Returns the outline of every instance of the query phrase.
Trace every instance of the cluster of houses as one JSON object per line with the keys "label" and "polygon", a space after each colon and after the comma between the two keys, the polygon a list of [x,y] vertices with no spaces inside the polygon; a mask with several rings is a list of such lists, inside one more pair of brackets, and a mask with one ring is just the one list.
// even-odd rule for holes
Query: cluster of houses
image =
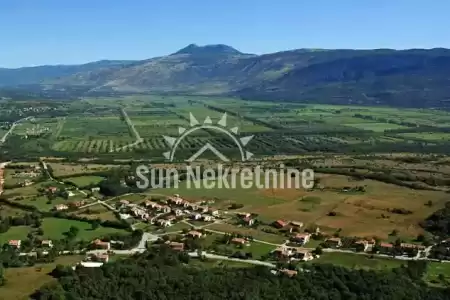
{"label": "cluster of houses", "polygon": [[[21,240],[9,240],[8,243],[9,246],[16,249],[20,249],[22,242]],[[53,247],[53,243],[52,240],[42,240],[40,243],[41,247],[44,248],[51,248]]]}
{"label": "cluster of houses", "polygon": [[[368,240],[360,239],[352,242],[351,245],[346,246],[346,248],[351,248],[356,250],[365,252],[374,251],[374,249],[377,253],[390,255],[395,252],[398,254],[403,254],[403,255],[417,252],[417,254],[427,249],[422,245],[407,243],[400,243],[399,245],[395,245],[391,243],[383,243],[385,242],[378,243],[373,239]],[[333,237],[325,240],[326,246],[330,248],[340,248],[344,246],[341,238],[337,237]]]}
{"label": "cluster of houses", "polygon": [[54,210],[57,211],[63,211],[71,209],[76,209],[86,204],[86,201],[84,200],[79,200],[81,201],[76,201],[70,202],[66,204],[58,204],[54,206]]}
{"label": "cluster of houses", "polygon": [[120,200],[121,219],[128,219],[131,215],[140,220],[145,221],[151,224],[155,224],[161,227],[168,227],[173,225],[177,220],[188,217],[189,219],[209,222],[213,221],[220,215],[219,211],[196,203],[192,203],[183,199],[178,195],[169,198],[165,201],[160,203],[149,200],[145,200],[141,205],[133,204],[126,200]]}

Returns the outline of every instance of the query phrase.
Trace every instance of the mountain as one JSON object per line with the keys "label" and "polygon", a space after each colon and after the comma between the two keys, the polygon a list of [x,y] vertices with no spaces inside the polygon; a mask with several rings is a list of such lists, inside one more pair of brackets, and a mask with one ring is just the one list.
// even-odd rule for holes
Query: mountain
{"label": "mountain", "polygon": [[88,72],[105,68],[115,68],[129,65],[135,61],[117,60],[103,60],[95,62],[79,65],[48,65],[33,67],[27,67],[12,69],[4,68],[0,68],[0,86],[11,86],[25,84],[35,84],[47,80],[70,76],[77,73],[84,72]]}
{"label": "mountain", "polygon": [[[37,69],[24,68],[15,70],[22,73],[16,81],[32,83],[40,82],[48,85],[73,87],[77,90],[114,93],[153,92],[235,96],[254,100],[291,101],[323,103],[374,105],[391,105],[403,107],[450,107],[450,50],[441,48],[400,50],[385,49],[363,50],[339,49],[335,50],[315,49],[300,49],[260,55],[246,54],[224,44],[200,46],[191,44],[171,54],[140,61],[116,61],[98,62],[77,66],[44,66]],[[4,78],[0,69],[0,84],[11,81],[10,77]]]}

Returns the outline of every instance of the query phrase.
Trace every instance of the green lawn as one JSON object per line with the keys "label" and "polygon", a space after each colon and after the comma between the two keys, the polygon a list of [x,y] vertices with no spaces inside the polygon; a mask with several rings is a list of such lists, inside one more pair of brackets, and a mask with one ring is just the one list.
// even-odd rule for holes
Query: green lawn
{"label": "green lawn", "polygon": [[45,218],[42,223],[42,228],[44,232],[44,238],[53,239],[59,239],[64,238],[64,232],[67,232],[71,226],[79,228],[78,239],[83,240],[92,240],[98,237],[101,237],[105,235],[119,233],[125,233],[125,231],[113,228],[99,226],[96,230],[91,230],[91,224],[84,222],[73,220],[62,219],[52,218]]}
{"label": "green lawn", "polygon": [[22,240],[26,239],[29,232],[30,232],[31,228],[27,226],[13,226],[15,227],[11,227],[8,231],[4,233],[0,233],[0,245],[2,245],[12,239],[18,239]]}
{"label": "green lawn", "polygon": [[71,177],[64,180],[70,182],[79,187],[83,187],[92,184],[97,184],[103,180],[105,178],[98,176],[83,176],[79,177]]}
{"label": "green lawn", "polygon": [[384,258],[371,258],[366,255],[355,254],[349,253],[323,253],[319,258],[307,263],[319,264],[320,263],[328,263],[344,267],[355,269],[363,269],[382,270],[391,269],[402,266],[404,262],[399,260]]}

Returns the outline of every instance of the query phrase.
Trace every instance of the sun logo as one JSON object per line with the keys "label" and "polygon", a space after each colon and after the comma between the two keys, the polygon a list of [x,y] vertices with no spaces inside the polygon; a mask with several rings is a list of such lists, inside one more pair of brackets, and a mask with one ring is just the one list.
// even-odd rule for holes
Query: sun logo
{"label": "sun logo", "polygon": [[[216,126],[208,115],[202,124],[190,113],[190,128],[179,127],[178,129],[179,137],[162,136],[171,149],[162,155],[169,161],[173,161],[175,153],[180,143],[183,139],[197,130],[206,129],[210,129],[218,131],[228,135],[236,145],[240,152],[241,158],[242,161],[246,161],[254,155],[250,152],[243,149],[250,141],[254,135],[238,138],[239,127],[235,127],[228,129],[227,126],[227,113],[223,114]],[[195,161],[199,156],[207,150],[209,150],[215,154],[221,160],[226,162],[230,160],[208,142],[186,161],[189,162]]]}

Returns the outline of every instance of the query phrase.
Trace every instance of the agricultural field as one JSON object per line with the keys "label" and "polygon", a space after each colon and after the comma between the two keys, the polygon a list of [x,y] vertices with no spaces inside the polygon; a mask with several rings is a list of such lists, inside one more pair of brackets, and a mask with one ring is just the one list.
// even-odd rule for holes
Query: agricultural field
{"label": "agricultural field", "polygon": [[94,185],[97,184],[103,180],[105,178],[98,176],[81,176],[77,177],[70,177],[65,179],[65,181],[73,184],[77,186],[78,187],[82,187],[94,184]]}
{"label": "agricultural field", "polygon": [[[316,174],[320,183],[321,189],[308,190],[291,188],[277,189],[244,189],[240,188],[232,189],[203,189],[189,188],[181,182],[179,189],[165,189],[155,190],[151,192],[169,195],[178,194],[190,201],[209,200],[215,200],[214,206],[223,209],[227,209],[231,203],[243,204],[244,208],[237,210],[259,214],[258,218],[268,222],[272,222],[278,219],[303,222],[306,226],[319,227],[322,231],[332,234],[339,230],[341,234],[347,236],[370,237],[376,236],[385,240],[394,229],[398,232],[398,236],[407,239],[414,238],[425,231],[418,224],[438,209],[443,207],[449,195],[441,191],[414,190],[409,188],[367,179],[356,181],[352,178],[344,175]],[[364,186],[365,192],[343,192],[344,187],[349,189]],[[398,214],[390,211],[395,208],[402,208],[412,212],[408,214]],[[225,224],[220,224],[216,226],[233,227],[233,225]],[[429,201],[433,201],[432,207],[424,205]],[[226,231],[237,229],[233,228],[221,228]],[[220,230],[212,225],[210,229]],[[335,216],[330,216],[329,212],[334,212]]]}
{"label": "agricultural field", "polygon": [[93,230],[91,224],[85,222],[73,220],[53,218],[45,218],[42,223],[42,228],[44,232],[43,238],[52,239],[56,240],[64,238],[64,233],[69,231],[71,226],[77,227],[79,231],[77,238],[77,240],[90,241],[98,237],[101,237],[107,235],[121,233],[126,234],[126,231],[113,228],[106,227],[100,226],[97,229]]}
{"label": "agricultural field", "polygon": [[99,219],[103,221],[113,221],[117,220],[115,214],[104,206],[100,204],[96,204],[85,208],[80,209],[73,213],[75,215],[91,219]]}
{"label": "agricultural field", "polygon": [[[421,147],[428,146],[430,152],[447,153],[449,148],[450,113],[446,111],[418,109],[404,109],[381,107],[326,105],[248,101],[232,98],[193,96],[132,95],[118,98],[87,98],[72,103],[64,109],[71,113],[69,117],[43,118],[25,122],[17,128],[17,134],[23,134],[28,129],[38,125],[48,127],[51,133],[42,137],[46,146],[40,150],[58,156],[89,156],[127,158],[149,158],[159,161],[165,160],[161,153],[171,149],[162,135],[178,138],[185,132],[177,150],[177,160],[186,159],[208,142],[226,156],[234,159],[238,157],[234,140],[222,131],[212,128],[206,128],[190,131],[190,113],[194,116],[199,124],[217,125],[225,112],[227,116],[226,131],[237,137],[254,135],[246,149],[254,154],[254,159],[277,155],[286,155],[321,152],[344,153],[359,152],[363,153],[404,151],[411,152],[423,152]],[[223,122],[219,127],[225,129]]]}
{"label": "agricultural field", "polygon": [[77,255],[71,256],[63,256],[56,258],[55,262],[50,264],[37,264],[33,267],[9,268],[4,271],[4,276],[6,279],[6,284],[0,288],[0,299],[6,299],[27,300],[31,294],[45,284],[56,282],[56,279],[49,274],[58,264],[68,266],[73,266],[82,260],[85,256]]}
{"label": "agricultural field", "polygon": [[54,176],[59,177],[63,176],[65,177],[69,177],[72,175],[86,174],[98,172],[112,170],[110,169],[121,167],[121,165],[93,164],[95,163],[69,163],[51,162],[46,163],[51,167]]}

